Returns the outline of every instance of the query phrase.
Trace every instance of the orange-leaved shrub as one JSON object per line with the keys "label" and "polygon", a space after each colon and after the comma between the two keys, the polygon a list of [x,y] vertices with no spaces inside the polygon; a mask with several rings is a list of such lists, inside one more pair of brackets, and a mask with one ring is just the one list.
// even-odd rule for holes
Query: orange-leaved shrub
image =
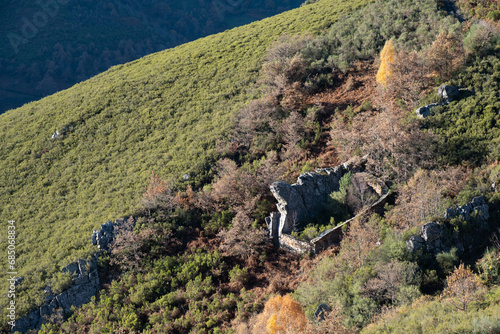
{"label": "orange-leaved shrub", "polygon": [[304,312],[300,304],[292,299],[290,295],[283,296],[278,295],[271,298],[266,302],[264,310],[257,318],[257,320],[252,330],[253,334],[270,333],[268,334],[302,333],[306,330],[307,324],[307,320]]}
{"label": "orange-leaved shrub", "polygon": [[463,263],[462,263],[446,278],[447,286],[443,292],[443,297],[447,298],[448,301],[459,310],[465,311],[471,302],[475,300],[482,291],[482,284],[479,279],[472,271],[469,267],[465,267]]}

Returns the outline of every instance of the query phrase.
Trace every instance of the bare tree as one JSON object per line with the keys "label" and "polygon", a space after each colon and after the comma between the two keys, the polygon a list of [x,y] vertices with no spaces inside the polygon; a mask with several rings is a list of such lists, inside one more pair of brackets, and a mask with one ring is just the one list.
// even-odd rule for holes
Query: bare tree
{"label": "bare tree", "polygon": [[159,208],[161,208],[169,212],[173,210],[176,204],[174,195],[168,181],[161,179],[158,175],[151,171],[151,175],[142,198],[142,206],[151,217],[151,212]]}
{"label": "bare tree", "polygon": [[283,120],[283,121],[279,127],[280,132],[282,135],[286,150],[285,156],[292,159],[298,157],[301,153],[302,150],[298,147],[299,142],[304,138],[305,130],[305,124],[304,119],[297,111],[292,111],[289,117]]}
{"label": "bare tree", "polygon": [[363,208],[370,205],[374,203],[378,197],[377,193],[370,186],[362,173],[355,173],[351,179],[351,184],[348,190],[347,199],[347,203],[351,211],[356,214],[363,210]]}
{"label": "bare tree", "polygon": [[243,259],[248,259],[250,256],[258,254],[258,248],[264,243],[266,232],[262,229],[252,227],[252,221],[249,216],[242,212],[238,212],[236,216],[234,217],[232,222],[233,226],[228,230],[224,230],[219,233],[219,237],[223,239],[220,248],[227,255],[239,257]]}
{"label": "bare tree", "polygon": [[447,278],[447,286],[443,292],[443,297],[447,298],[447,300],[459,310],[465,311],[470,303],[477,298],[477,294],[481,292],[482,285],[479,280],[474,274],[470,268],[465,267],[463,263],[453,272]]}
{"label": "bare tree", "polygon": [[165,245],[169,243],[172,236],[172,232],[165,229],[157,229],[149,228],[138,231],[134,231],[134,221],[132,217],[118,228],[111,248],[111,252],[112,256],[111,263],[119,265],[121,269],[126,270],[132,269],[136,270],[140,269],[141,260],[145,257],[148,252],[146,245],[148,240],[161,234],[163,242]]}

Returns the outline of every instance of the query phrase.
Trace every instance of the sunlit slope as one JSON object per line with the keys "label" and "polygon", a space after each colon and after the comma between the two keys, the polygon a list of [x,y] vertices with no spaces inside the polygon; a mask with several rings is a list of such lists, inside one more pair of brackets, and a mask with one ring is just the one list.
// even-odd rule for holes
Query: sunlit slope
{"label": "sunlit slope", "polygon": [[[255,95],[248,88],[256,81],[262,58],[268,45],[282,33],[317,32],[368,1],[323,0],[270,18],[154,54],[128,64],[117,66],[91,79],[59,93],[0,115],[0,204],[2,224],[5,228],[7,220],[16,220],[18,260],[18,273],[26,278],[21,287],[30,289],[17,296],[27,304],[40,304],[47,279],[64,265],[95,250],[90,244],[91,231],[104,221],[131,213],[141,196],[151,170],[165,178],[179,179],[185,172],[191,175],[191,182],[200,183],[216,156],[216,139],[222,137],[230,127],[231,115]],[[0,233],[0,249],[6,249],[6,233]],[[55,130],[62,134],[60,139],[50,139]]]}

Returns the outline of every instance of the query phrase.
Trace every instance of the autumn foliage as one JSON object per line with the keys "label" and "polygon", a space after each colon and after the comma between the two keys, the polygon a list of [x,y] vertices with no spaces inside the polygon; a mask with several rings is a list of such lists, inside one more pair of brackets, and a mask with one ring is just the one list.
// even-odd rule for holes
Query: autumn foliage
{"label": "autumn foliage", "polygon": [[464,311],[466,310],[471,302],[475,300],[481,289],[482,285],[480,281],[469,267],[465,267],[464,264],[460,264],[460,266],[454,270],[455,271],[446,278],[447,286],[442,295],[447,298],[450,302],[453,305],[458,309]]}
{"label": "autumn foliage", "polygon": [[393,226],[403,230],[413,228],[422,224],[428,219],[441,215],[445,208],[447,198],[452,198],[458,194],[464,187],[468,177],[467,172],[461,168],[457,167],[449,167],[445,170],[439,170],[427,171],[423,169],[417,170],[414,174],[399,191],[399,195],[397,199],[397,205],[389,215],[389,220]]}
{"label": "autumn foliage", "polygon": [[304,312],[300,304],[293,300],[290,295],[281,296],[277,294],[277,296],[270,298],[266,304],[263,312],[259,315],[252,331],[255,334],[267,333],[269,334],[302,333],[305,331],[307,324],[307,320]]}
{"label": "autumn foliage", "polygon": [[152,199],[169,191],[169,187],[167,182],[162,179],[156,174],[152,171],[147,185],[143,197],[148,199]]}
{"label": "autumn foliage", "polygon": [[395,54],[395,49],[392,40],[388,40],[385,44],[384,48],[382,50],[380,58],[380,66],[376,76],[376,81],[383,86],[386,86],[389,79],[391,79],[393,73],[392,71],[391,64],[393,63]]}
{"label": "autumn foliage", "polygon": [[142,198],[142,205],[145,210],[151,214],[151,211],[156,209],[160,207],[168,211],[172,211],[176,204],[174,196],[168,181],[163,180],[156,174],[152,170],[149,180]]}

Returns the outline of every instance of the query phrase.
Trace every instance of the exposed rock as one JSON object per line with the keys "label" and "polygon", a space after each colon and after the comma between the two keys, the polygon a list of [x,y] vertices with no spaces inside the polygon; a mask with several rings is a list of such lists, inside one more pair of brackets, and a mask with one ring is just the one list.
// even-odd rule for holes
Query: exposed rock
{"label": "exposed rock", "polygon": [[15,325],[16,326],[12,329],[13,333],[14,331],[18,331],[23,333],[26,332],[31,329],[40,329],[42,324],[42,318],[40,314],[40,309],[38,309],[33,311],[26,316],[16,320]]}
{"label": "exposed rock", "polygon": [[16,277],[15,282],[14,280],[14,285],[17,286],[24,281],[24,276],[20,276],[22,277]]}
{"label": "exposed rock", "polygon": [[[412,252],[420,250],[425,250],[435,255],[441,252],[449,252],[452,248],[456,248],[459,256],[472,247],[471,240],[478,236],[465,234],[459,231],[455,231],[451,226],[447,226],[446,223],[430,222],[422,226],[419,235],[411,236],[407,243],[408,249]],[[472,225],[477,235],[488,230],[489,208],[483,196],[479,196],[472,199],[472,201],[461,206],[445,209],[444,218],[448,221],[455,218],[459,218]]]}
{"label": "exposed rock", "polygon": [[[57,312],[62,311],[63,315],[69,312],[72,306],[79,307],[91,301],[91,298],[96,295],[100,288],[97,262],[99,253],[96,253],[90,261],[80,259],[76,262],[70,264],[61,269],[62,272],[67,273],[72,277],[72,286],[58,295],[54,295],[50,286],[47,286],[44,290],[46,295],[45,302],[40,308],[29,313],[28,315],[16,320],[16,325],[12,331],[26,332],[32,329],[40,329],[45,320]],[[108,251],[114,239],[116,231],[124,226],[127,221],[126,217],[113,221],[109,221],[101,225],[100,231],[93,231],[91,239],[93,245],[98,246],[100,250]],[[130,218],[135,222],[135,218],[131,217]]]}
{"label": "exposed rock", "polygon": [[70,264],[61,270],[73,276],[73,285],[68,289],[55,296],[53,295],[51,287],[47,286],[44,291],[47,294],[46,301],[39,309],[33,311],[26,316],[16,320],[16,325],[12,331],[26,332],[32,329],[40,329],[46,319],[60,310],[62,310],[63,314],[69,312],[72,306],[79,307],[89,302],[94,295],[98,292],[100,287],[99,278],[97,271],[97,253],[90,261],[80,260]]}
{"label": "exposed rock", "polygon": [[459,217],[465,220],[463,221],[470,222],[471,214],[475,213],[478,219],[479,224],[484,228],[486,223],[490,216],[489,213],[489,208],[483,196],[480,196],[473,198],[471,202],[461,206],[446,209],[444,216],[445,219],[449,219]]}
{"label": "exposed rock", "polygon": [[74,127],[73,125],[69,125],[65,127],[60,130],[62,131],[56,130],[56,132],[52,134],[51,139],[53,140],[60,139],[66,134],[70,131],[74,129]]}
{"label": "exposed rock", "polygon": [[431,114],[430,109],[436,106],[438,106],[442,104],[434,103],[429,105],[421,107],[415,110],[416,116],[420,118],[425,118],[430,116]]}
{"label": "exposed rock", "polygon": [[412,236],[411,236],[407,243],[408,244],[408,248],[411,252],[415,252],[421,250],[425,245],[425,240],[418,235],[414,235]]}
{"label": "exposed rock", "polygon": [[456,215],[456,213],[454,209],[452,208],[448,208],[445,210],[444,217],[447,220],[454,218]]}
{"label": "exposed rock", "polygon": [[446,246],[447,242],[443,240],[444,232],[444,226],[437,222],[432,222],[422,226],[420,236],[425,242],[427,249],[432,253],[436,254],[442,252],[447,252],[452,248]]}
{"label": "exposed rock", "polygon": [[288,185],[287,183],[280,181],[273,183],[270,187],[271,191],[278,202],[277,207],[280,213],[280,222],[278,230],[279,235],[284,234],[288,234],[293,231],[295,224],[307,217],[315,217],[318,212],[322,209],[329,195],[334,191],[338,191],[340,178],[349,170],[343,166],[332,168],[319,169],[314,173],[306,173],[299,176],[296,183],[292,185]]}
{"label": "exposed rock", "polygon": [[277,207],[281,215],[280,216],[279,229],[278,227],[279,235],[286,232],[287,234],[292,233],[295,223],[306,217],[308,212],[301,197],[296,188],[284,182],[280,181],[273,183],[270,187],[271,191],[278,202]]}
{"label": "exposed rock", "polygon": [[56,132],[52,134],[51,139],[56,140],[54,139],[58,139],[62,137],[60,133],[58,132],[60,131],[56,131]]}
{"label": "exposed rock", "polygon": [[416,109],[415,112],[417,117],[421,118],[425,118],[431,116],[431,109],[440,106],[446,105],[450,103],[454,98],[458,96],[459,92],[460,92],[459,87],[446,85],[443,85],[437,88],[437,94],[445,101],[441,103],[433,103]]}
{"label": "exposed rock", "polygon": [[443,226],[441,225],[437,222],[432,222],[422,226],[420,235],[426,243],[427,242],[433,242],[437,239],[441,238],[443,234]]}
{"label": "exposed rock", "polygon": [[[114,221],[109,221],[101,225],[101,229],[97,231],[94,230],[91,237],[91,241],[93,245],[97,245],[100,250],[109,251],[115,236],[115,231],[120,228],[124,226],[124,225],[127,220],[126,218],[121,218]],[[131,217],[128,219],[133,219],[135,223],[135,218]]]}
{"label": "exposed rock", "polygon": [[67,273],[71,275],[73,277],[78,275],[79,273],[79,267],[77,262],[73,263],[72,263],[61,269],[61,270],[63,273]]}
{"label": "exposed rock", "polygon": [[458,96],[459,92],[459,87],[455,86],[443,85],[439,87],[438,86],[437,92],[439,96],[445,100],[449,100],[450,101],[457,96]]}
{"label": "exposed rock", "polygon": [[316,321],[323,321],[325,320],[325,316],[330,312],[331,312],[331,308],[327,305],[323,303],[319,304],[315,312],[314,311],[313,319]]}

